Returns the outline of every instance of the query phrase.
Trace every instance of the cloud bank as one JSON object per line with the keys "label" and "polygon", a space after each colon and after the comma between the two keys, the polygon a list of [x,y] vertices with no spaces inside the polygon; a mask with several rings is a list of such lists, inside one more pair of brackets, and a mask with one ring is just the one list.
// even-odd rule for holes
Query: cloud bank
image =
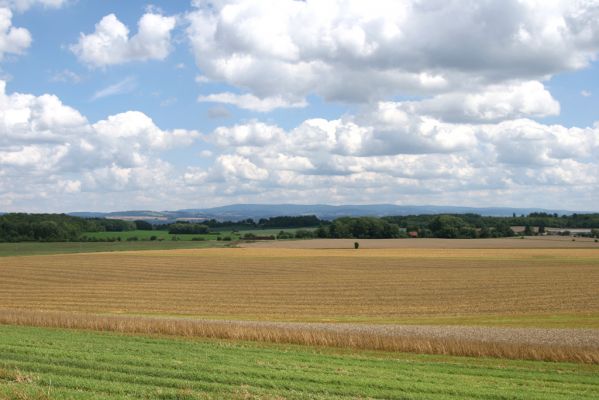
{"label": "cloud bank", "polygon": [[[144,112],[126,110],[93,122],[55,96],[11,93],[0,87],[0,210],[56,202],[72,210],[74,204],[85,204],[87,209],[172,208],[242,202],[457,204],[470,205],[536,206],[594,210],[599,196],[599,124],[580,127],[546,123],[545,117],[559,118],[561,106],[551,92],[551,78],[561,73],[581,70],[596,62],[599,48],[599,0],[492,0],[488,1],[344,0],[319,1],[195,0],[181,26],[200,75],[198,82],[208,83],[197,101],[218,104],[209,110],[206,118],[230,118],[208,132],[161,128]],[[79,60],[93,69],[136,61],[165,60],[174,45],[175,19],[151,10],[140,18],[135,35],[113,14],[103,17],[90,34],[82,34],[71,49]],[[31,45],[27,31],[12,27],[10,10],[0,11],[0,53],[20,54]],[[309,99],[315,97],[353,109],[340,116],[317,118]],[[125,91],[127,79],[96,93],[98,98]],[[235,107],[257,113],[253,119],[239,119]],[[278,121],[272,111],[283,108],[293,118]],[[172,149],[190,149],[197,158],[183,157]]]}
{"label": "cloud bank", "polygon": [[594,59],[599,48],[599,4],[592,0],[509,0],[480,2],[476,0],[452,1],[378,0],[368,2],[352,0],[312,1],[225,0],[221,1],[196,1],[196,10],[188,14],[189,25],[187,32],[198,67],[207,78],[242,88],[261,98],[281,96],[299,99],[315,93],[329,100],[352,102],[375,101],[399,94],[426,95],[448,93],[516,81],[542,80],[556,73],[584,68]]}

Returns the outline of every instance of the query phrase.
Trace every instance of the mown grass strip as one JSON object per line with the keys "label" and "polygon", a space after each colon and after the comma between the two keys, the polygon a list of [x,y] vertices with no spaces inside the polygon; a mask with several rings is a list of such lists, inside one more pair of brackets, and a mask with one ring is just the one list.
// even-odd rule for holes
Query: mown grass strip
{"label": "mown grass strip", "polygon": [[513,361],[451,357],[382,354],[374,352],[351,352],[308,348],[300,346],[260,345],[242,342],[200,341],[143,337],[69,330],[0,326],[0,368],[16,371],[35,377],[30,383],[0,381],[0,398],[9,398],[10,392],[50,393],[52,399],[170,398],[174,399],[241,398],[335,399],[352,398],[431,399],[474,398],[479,399],[592,399],[599,390],[599,366],[578,364]]}

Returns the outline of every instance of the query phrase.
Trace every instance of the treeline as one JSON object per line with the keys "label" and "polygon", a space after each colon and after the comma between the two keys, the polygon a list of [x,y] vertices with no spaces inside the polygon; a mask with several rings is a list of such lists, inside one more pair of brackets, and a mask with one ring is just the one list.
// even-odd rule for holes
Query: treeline
{"label": "treeline", "polygon": [[325,225],[321,225],[315,232],[316,236],[320,238],[354,238],[365,239],[394,238],[407,237],[406,233],[402,231],[398,225],[380,218],[368,217],[359,217],[355,218],[349,217],[335,219],[332,223]]}
{"label": "treeline", "polygon": [[[94,218],[88,219],[60,214],[34,214],[14,213],[0,215],[0,242],[39,241],[80,241],[84,232],[120,232],[136,230],[166,230],[171,234],[205,234],[210,232],[270,229],[296,229],[293,233],[283,231],[276,237],[280,239],[320,237],[318,238],[354,238],[358,239],[375,238],[431,237],[444,238],[488,238],[513,236],[512,226],[527,226],[527,232],[532,232],[531,227],[537,227],[541,233],[546,228],[594,229],[593,236],[599,228],[599,214],[578,214],[559,216],[555,214],[533,213],[526,216],[496,217],[487,217],[474,214],[415,215],[408,216],[372,217],[345,217],[329,221],[321,220],[314,216],[302,216],[274,217],[257,221],[250,219],[239,221],[223,221],[210,220],[199,223],[179,221],[174,223],[162,225],[153,225],[145,221],[127,221],[111,219]],[[310,227],[315,229],[297,229]]]}
{"label": "treeline", "polygon": [[590,229],[599,229],[599,213],[585,214],[579,214],[575,213],[571,215],[566,215],[558,216],[558,214],[538,213],[532,213],[527,216],[515,216],[507,218],[509,224],[521,226],[542,226],[556,228]]}
{"label": "treeline", "polygon": [[45,241],[75,241],[79,239],[84,232],[91,232],[112,231],[116,232],[136,229],[134,222],[106,219],[87,219],[60,214],[39,214],[11,213],[0,216],[0,242]]}
{"label": "treeline", "polygon": [[489,238],[508,237],[515,236],[511,228],[514,224],[512,223],[511,218],[501,217],[486,217],[475,214],[445,214],[443,215],[423,215],[401,216],[383,217],[384,220],[397,225],[408,234],[415,233],[415,236],[427,238]]}
{"label": "treeline", "polygon": [[168,230],[169,234],[204,234],[209,233],[209,227],[206,225],[194,223],[175,223],[170,225]]}
{"label": "treeline", "polygon": [[202,221],[202,224],[207,226],[213,231],[226,230],[241,231],[245,230],[264,229],[293,228],[316,227],[326,222],[313,215],[306,216],[280,216],[260,219],[256,221],[250,218],[237,221],[220,221],[213,219]]}
{"label": "treeline", "polygon": [[315,236],[321,238],[344,238],[367,239],[398,238],[416,237],[427,238],[486,238],[515,236],[508,223],[499,220],[481,227],[455,215],[425,215],[421,216],[372,218],[374,217],[340,218],[327,225],[321,225],[315,232]]}

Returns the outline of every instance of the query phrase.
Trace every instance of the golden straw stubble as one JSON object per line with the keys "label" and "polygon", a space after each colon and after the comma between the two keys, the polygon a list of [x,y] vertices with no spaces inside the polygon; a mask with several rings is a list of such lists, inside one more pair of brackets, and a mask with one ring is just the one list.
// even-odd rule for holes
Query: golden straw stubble
{"label": "golden straw stubble", "polygon": [[320,250],[249,249],[210,249],[15,257],[0,258],[0,308],[10,308],[140,314],[183,315],[240,319],[256,319],[302,321],[399,321],[413,317],[477,316],[484,315],[599,314],[599,251],[590,249],[534,250],[512,249],[469,249]]}

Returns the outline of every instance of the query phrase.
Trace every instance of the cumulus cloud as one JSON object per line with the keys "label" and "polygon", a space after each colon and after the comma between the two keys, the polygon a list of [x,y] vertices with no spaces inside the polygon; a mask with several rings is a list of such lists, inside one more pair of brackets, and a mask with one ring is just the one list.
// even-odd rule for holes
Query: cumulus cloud
{"label": "cumulus cloud", "polygon": [[216,144],[223,147],[246,146],[261,146],[279,142],[283,137],[284,131],[278,127],[255,121],[245,124],[229,127],[218,127],[209,138]]}
{"label": "cumulus cloud", "polygon": [[26,49],[31,45],[32,39],[30,34],[27,29],[12,26],[12,12],[7,8],[0,8],[0,61],[6,53],[17,54],[23,54]]}
{"label": "cumulus cloud", "polygon": [[395,201],[419,203],[423,202],[480,205],[482,201],[487,204],[518,205],[524,199],[558,207],[575,193],[580,199],[576,206],[585,209],[594,208],[589,191],[596,193],[599,182],[596,172],[599,167],[599,125],[586,128],[569,128],[559,125],[547,125],[525,118],[516,118],[497,123],[481,122],[449,122],[427,115],[418,114],[402,103],[383,102],[355,116],[347,115],[339,119],[310,119],[287,131],[275,125],[254,121],[216,129],[205,139],[220,149],[221,154],[208,169],[190,168],[184,176],[186,184],[200,187],[212,195],[250,201],[331,201],[344,202],[357,201],[372,202]]}
{"label": "cumulus cloud", "polygon": [[109,14],[96,24],[94,33],[88,34],[81,34],[78,42],[70,46],[71,51],[77,56],[80,61],[92,67],[102,67],[135,61],[162,60],[166,58],[171,50],[171,32],[177,23],[175,18],[152,13],[145,13],[138,22],[138,32],[133,36],[129,38],[129,29],[113,14]]}
{"label": "cumulus cloud", "polygon": [[198,102],[208,102],[229,104],[237,106],[239,108],[260,112],[269,112],[278,108],[302,108],[307,106],[307,102],[303,99],[299,100],[288,100],[280,96],[260,98],[250,94],[245,94],[241,95],[228,92],[223,93],[218,93],[198,97]]}
{"label": "cumulus cloud", "polygon": [[165,188],[173,184],[172,166],[159,158],[160,152],[177,147],[191,145],[199,135],[197,131],[179,130],[162,130],[146,115],[137,111],[129,111],[111,116],[92,124],[74,108],[64,105],[58,97],[46,94],[39,96],[18,93],[6,94],[5,82],[0,82],[0,173],[0,196],[12,202],[27,198],[31,192],[38,192],[37,202],[41,204],[44,196],[52,200],[69,193],[113,192],[143,190],[163,184]]}
{"label": "cumulus cloud", "polygon": [[416,114],[427,115],[447,121],[460,122],[490,122],[527,117],[535,117],[539,118],[559,115],[560,106],[543,84],[537,81],[529,81],[510,84],[492,85],[479,92],[469,92],[459,91],[440,95],[421,101],[405,102],[402,107]]}
{"label": "cumulus cloud", "polygon": [[189,26],[187,31],[198,66],[207,79],[224,82],[247,91],[260,99],[290,96],[295,100],[315,93],[327,99],[354,102],[377,101],[399,94],[433,95],[460,91],[465,92],[489,85],[540,80],[559,72],[583,68],[596,58],[599,47],[599,3],[595,0],[535,0],[451,1],[381,0],[370,2],[355,0],[316,1],[219,0],[215,1],[195,1],[196,9],[188,14]]}
{"label": "cumulus cloud", "polygon": [[36,5],[40,5],[46,8],[59,8],[66,4],[69,0],[0,0],[0,7],[5,7],[16,10],[22,12],[27,10]]}

